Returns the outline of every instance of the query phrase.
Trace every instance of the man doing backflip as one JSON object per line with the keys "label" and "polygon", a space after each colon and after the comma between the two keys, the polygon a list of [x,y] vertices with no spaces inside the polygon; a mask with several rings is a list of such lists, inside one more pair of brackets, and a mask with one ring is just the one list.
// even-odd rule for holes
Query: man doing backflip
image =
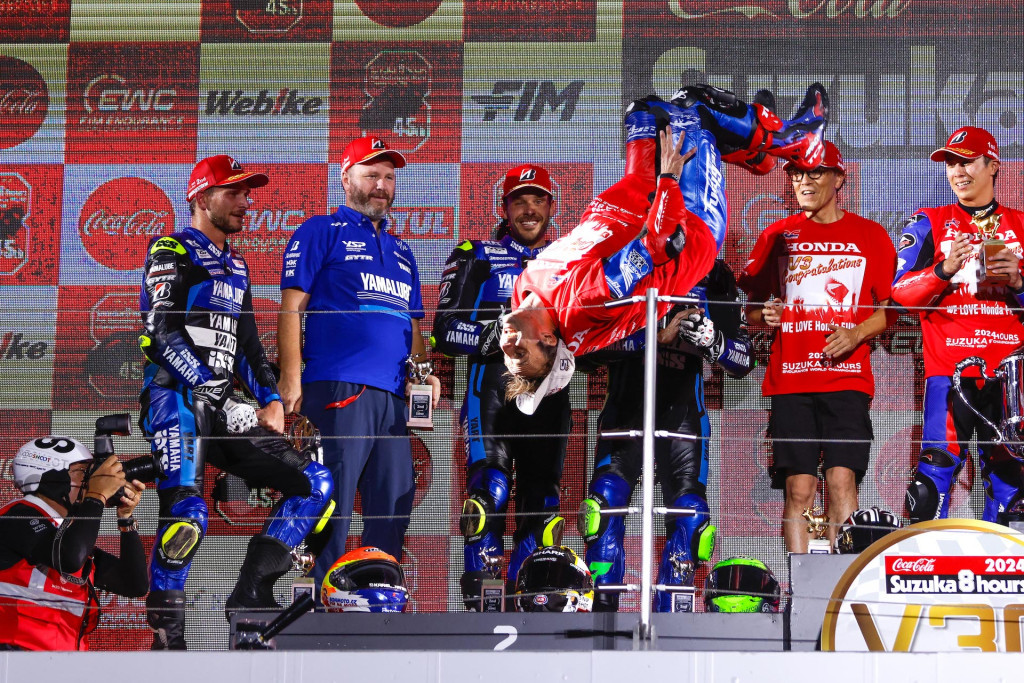
{"label": "man doing backflip", "polygon": [[[293,449],[283,437],[283,407],[254,320],[247,263],[227,245],[227,237],[240,231],[250,203],[250,189],[268,184],[264,174],[247,172],[231,157],[220,155],[201,160],[191,172],[187,193],[192,219],[191,228],[150,241],[139,305],[145,330],[139,340],[146,357],[139,423],[162,463],[163,477],[157,485],[161,521],[155,539],[150,570],[151,591],[147,599],[148,621],[155,632],[153,649],[184,649],[185,583],[194,556],[207,530],[208,508],[201,494],[206,461],[259,487],[270,486],[283,494],[260,532],[250,540],[237,584],[226,602],[228,610],[247,608],[279,609],[273,595],[274,584],[292,565],[291,552],[328,510],[333,485],[328,469]],[[233,404],[229,415],[225,414],[236,376],[262,406],[255,414],[246,404]]]}
{"label": "man doing backflip", "polygon": [[520,564],[540,545],[558,545],[564,520],[557,515],[560,499],[560,484],[571,412],[568,388],[564,388],[528,412],[505,398],[507,379],[498,342],[500,334],[499,313],[509,303],[514,280],[547,243],[546,237],[554,205],[551,177],[545,168],[528,163],[508,170],[503,183],[502,201],[503,220],[495,240],[469,240],[452,250],[442,277],[437,316],[434,323],[432,346],[448,355],[468,355],[467,390],[460,417],[465,440],[467,493],[460,525],[465,538],[463,575],[460,583],[467,609],[480,609],[481,581],[500,578],[504,546],[503,541],[514,466],[516,481],[516,529],[513,536],[514,546],[507,573],[507,595],[514,592]]}
{"label": "man doing backflip", "polygon": [[[706,490],[708,474],[711,427],[704,399],[704,362],[717,363],[730,377],[743,377],[754,367],[749,340],[743,325],[735,278],[726,262],[718,259],[707,276],[686,295],[700,300],[700,306],[680,305],[659,335],[655,428],[695,436],[697,440],[658,439],[655,444],[655,472],[667,506],[695,510],[695,515],[666,518],[666,537],[657,580],[658,585],[691,585],[699,562],[710,559],[714,547],[716,527],[710,521]],[[586,561],[596,584],[622,584],[625,571],[624,543],[625,522],[622,516],[602,516],[601,509],[626,507],[641,473],[642,457],[641,444],[638,440],[598,439],[590,496],[583,501],[578,519],[579,530],[587,543]],[[643,428],[643,384],[636,379],[643,376],[644,359],[638,345],[627,344],[622,358],[608,361],[608,393],[600,418],[599,431]],[[595,599],[595,611],[617,611],[619,594],[597,591]],[[655,611],[673,611],[673,592],[661,590],[655,592]],[[620,347],[641,335],[642,331],[596,355],[618,354]]]}
{"label": "man doing backflip", "polygon": [[[684,88],[670,104],[654,97],[634,102],[627,112],[626,167],[624,177],[593,200],[572,232],[551,245],[517,278],[513,299],[514,311],[504,318],[501,344],[512,379],[511,391],[524,395],[549,393],[560,388],[557,382],[542,383],[552,370],[563,370],[573,356],[593,352],[624,338],[644,326],[645,308],[637,304],[608,310],[604,305],[608,300],[641,294],[651,287],[667,293],[686,293],[707,274],[724,238],[728,212],[720,166],[722,150],[735,162],[764,173],[763,153],[782,156],[805,168],[815,168],[822,158],[821,134],[827,122],[828,102],[823,86],[812,85],[794,120],[783,122],[762,105],[749,106],[728,93],[706,86]],[[657,315],[666,314],[671,304],[661,303]],[[660,173],[655,170],[660,156]]]}
{"label": "man doing backflip", "polygon": [[[922,446],[916,473],[906,492],[906,505],[911,523],[948,516],[950,491],[967,457],[967,441],[976,433],[981,469],[986,495],[983,519],[995,523],[1024,488],[1021,465],[1004,447],[992,444],[993,431],[964,404],[951,385],[956,364],[970,356],[980,356],[991,370],[1024,342],[1024,330],[1018,309],[1024,305],[1024,283],[1020,270],[1024,213],[997,203],[993,193],[1000,165],[998,145],[986,130],[966,125],[953,133],[943,147],[931,153],[931,160],[945,163],[946,175],[957,202],[946,206],[921,209],[910,217],[900,238],[896,278],[892,291],[893,301],[920,314],[924,349],[925,375]],[[982,383],[976,367],[964,373],[963,389],[971,403],[996,424],[1002,420],[1002,400],[999,383]],[[982,270],[979,254],[985,240],[1003,240],[1006,246],[988,259],[989,275]]]}

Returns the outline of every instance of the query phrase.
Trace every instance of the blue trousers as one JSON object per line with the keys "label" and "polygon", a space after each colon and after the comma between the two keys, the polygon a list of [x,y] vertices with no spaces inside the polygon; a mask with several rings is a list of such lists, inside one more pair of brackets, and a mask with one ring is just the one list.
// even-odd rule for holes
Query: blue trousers
{"label": "blue trousers", "polygon": [[338,381],[317,381],[303,384],[302,412],[320,429],[323,439],[324,466],[330,470],[334,481],[333,495],[336,505],[332,520],[330,536],[311,574],[319,585],[334,562],[344,554],[357,489],[361,497],[363,520],[362,545],[376,546],[401,561],[404,536],[409,524],[415,490],[414,470],[406,418],[406,404],[404,399],[390,392],[360,384]]}

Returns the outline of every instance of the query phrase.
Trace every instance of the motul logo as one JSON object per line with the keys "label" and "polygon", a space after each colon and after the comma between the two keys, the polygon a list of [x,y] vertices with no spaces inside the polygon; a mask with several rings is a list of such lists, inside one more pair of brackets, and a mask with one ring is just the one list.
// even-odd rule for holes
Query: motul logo
{"label": "motul logo", "polygon": [[450,207],[421,207],[406,209],[400,208],[392,209],[391,215],[392,225],[389,231],[406,239],[413,237],[426,237],[451,236],[454,220],[454,210]]}
{"label": "motul logo", "polygon": [[124,77],[117,74],[102,74],[92,79],[86,86],[83,99],[84,108],[88,112],[104,112],[108,113],[138,111],[168,112],[174,108],[177,91],[172,88],[143,88],[133,89]]}
{"label": "motul logo", "polygon": [[208,92],[205,110],[206,115],[265,116],[310,116],[320,113],[324,99],[320,97],[300,95],[298,90],[286,87],[273,94],[268,90],[264,89],[253,95],[241,90],[212,90]]}
{"label": "motul logo", "polygon": [[89,215],[83,223],[82,228],[83,235],[103,234],[113,236],[122,236],[131,237],[160,235],[170,231],[168,218],[169,212],[146,209],[142,209],[129,214],[115,214],[99,209]]}
{"label": "motul logo", "polygon": [[935,558],[918,557],[911,560],[900,558],[895,559],[892,564],[892,571],[903,573],[930,573],[934,572],[936,562]]}

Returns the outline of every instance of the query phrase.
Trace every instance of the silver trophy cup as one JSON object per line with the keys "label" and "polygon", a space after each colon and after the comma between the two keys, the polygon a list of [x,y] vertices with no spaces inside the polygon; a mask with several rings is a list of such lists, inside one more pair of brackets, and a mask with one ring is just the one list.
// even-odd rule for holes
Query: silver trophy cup
{"label": "silver trophy cup", "polygon": [[[958,363],[955,369],[952,380],[954,388],[967,407],[996,432],[995,443],[1005,446],[1012,455],[1019,460],[1024,460],[1024,347],[1021,347],[1003,359],[991,375],[987,374],[986,361],[979,357],[969,357]],[[996,425],[973,406],[964,394],[961,383],[961,376],[969,367],[979,366],[981,377],[984,381],[999,381],[1002,389],[1002,411],[1003,419]]]}

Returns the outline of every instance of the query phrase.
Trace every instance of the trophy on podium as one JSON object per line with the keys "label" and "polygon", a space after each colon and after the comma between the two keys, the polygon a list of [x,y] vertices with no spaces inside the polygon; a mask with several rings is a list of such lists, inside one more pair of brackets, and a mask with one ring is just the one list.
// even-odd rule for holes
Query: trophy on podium
{"label": "trophy on podium", "polygon": [[432,404],[433,390],[431,386],[425,383],[427,377],[432,374],[433,368],[432,362],[428,360],[419,360],[423,355],[411,356],[406,359],[410,384],[408,402],[409,407],[407,425],[411,427],[430,430],[434,427],[432,421]]}
{"label": "trophy on podium", "polygon": [[1002,283],[1009,280],[1009,275],[993,273],[990,259],[1006,247],[1005,240],[995,238],[1000,225],[1001,215],[993,213],[989,213],[983,216],[974,216],[971,221],[978,229],[983,238],[980,250],[979,269],[979,280],[991,283]]}
{"label": "trophy on podium", "polygon": [[828,518],[818,506],[814,508],[805,508],[802,515],[808,522],[807,529],[809,533],[817,535],[817,538],[808,539],[808,553],[813,554],[831,554],[832,551],[831,544],[826,537],[826,531],[828,527]]}

